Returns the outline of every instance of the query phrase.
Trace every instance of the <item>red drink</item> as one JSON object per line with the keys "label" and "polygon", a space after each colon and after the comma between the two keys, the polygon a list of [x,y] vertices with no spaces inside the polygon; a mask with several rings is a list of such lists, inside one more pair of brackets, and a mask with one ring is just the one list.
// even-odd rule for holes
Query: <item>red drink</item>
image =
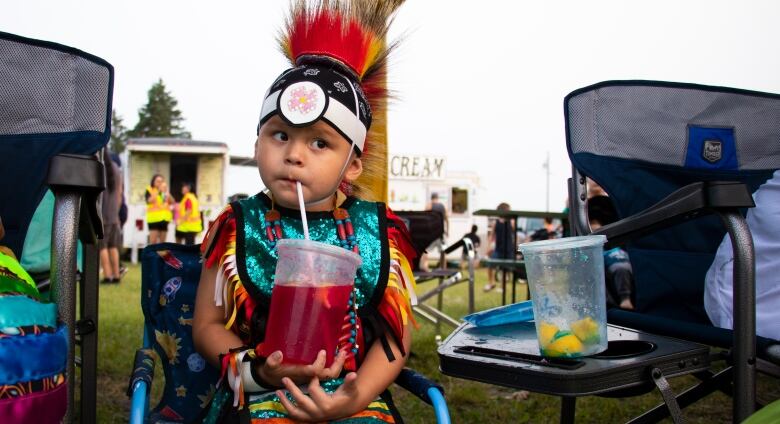
{"label": "red drink", "polygon": [[326,366],[332,365],[348,306],[348,302],[352,289],[352,285],[340,285],[310,286],[287,283],[292,285],[276,284],[273,289],[272,299],[263,347],[263,355],[269,355],[278,349],[284,354],[284,363],[311,364],[321,349],[326,350]]}

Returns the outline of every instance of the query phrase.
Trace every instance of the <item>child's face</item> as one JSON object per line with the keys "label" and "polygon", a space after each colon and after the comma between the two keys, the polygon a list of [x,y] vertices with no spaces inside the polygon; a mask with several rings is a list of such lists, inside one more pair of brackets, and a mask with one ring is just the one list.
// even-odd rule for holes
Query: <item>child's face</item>
{"label": "child's face", "polygon": [[301,183],[307,210],[314,211],[331,210],[334,202],[322,200],[330,199],[340,182],[340,173],[348,159],[343,179],[351,182],[358,178],[362,171],[362,163],[351,149],[351,144],[330,126],[321,121],[305,127],[291,127],[277,116],[273,116],[262,126],[256,144],[255,156],[263,183],[273,193],[275,201],[282,206],[289,208],[298,208],[296,181]]}

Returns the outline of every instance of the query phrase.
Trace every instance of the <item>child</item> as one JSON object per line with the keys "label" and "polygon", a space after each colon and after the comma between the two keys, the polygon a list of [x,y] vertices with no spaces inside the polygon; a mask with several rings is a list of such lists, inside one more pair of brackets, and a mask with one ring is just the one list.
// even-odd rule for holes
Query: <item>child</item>
{"label": "child", "polygon": [[[604,267],[606,276],[608,303],[618,305],[621,309],[634,310],[632,296],[634,283],[632,266],[630,262],[628,253],[619,247],[604,251]],[[609,197],[602,195],[598,195],[587,200],[588,217],[592,231],[617,221],[617,214]],[[616,295],[618,300],[613,299]]]}
{"label": "child", "polygon": [[[255,150],[260,176],[268,191],[230,204],[207,233],[202,248],[204,263],[197,296],[193,328],[194,345],[206,359],[222,368],[222,383],[214,398],[205,422],[351,422],[400,422],[387,389],[404,366],[411,341],[409,329],[414,282],[408,260],[416,256],[403,223],[381,203],[362,200],[348,194],[363,193],[372,178],[357,180],[383,153],[379,132],[368,132],[373,116],[386,100],[382,83],[384,67],[386,23],[395,6],[387,4],[351,5],[335,1],[325,1],[313,7],[298,1],[280,41],[295,67],[282,73],[272,85],[262,105]],[[357,275],[337,354],[330,367],[325,365],[326,351],[321,351],[314,363],[302,366],[285,363],[281,351],[262,356],[277,257],[275,242],[283,238],[303,238],[296,183],[302,186],[310,237],[314,240],[347,248],[362,255],[363,263]]]}

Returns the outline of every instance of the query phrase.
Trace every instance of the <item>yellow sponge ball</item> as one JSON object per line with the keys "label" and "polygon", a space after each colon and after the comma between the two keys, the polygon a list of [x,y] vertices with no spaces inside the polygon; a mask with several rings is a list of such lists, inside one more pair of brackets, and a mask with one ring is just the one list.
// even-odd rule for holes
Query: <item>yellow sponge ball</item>
{"label": "yellow sponge ball", "polygon": [[592,317],[588,316],[580,320],[571,323],[570,327],[575,336],[581,341],[586,344],[594,344],[598,343],[600,338],[599,325]]}
{"label": "yellow sponge ball", "polygon": [[568,333],[555,338],[542,352],[544,356],[555,357],[566,357],[579,356],[582,354],[584,346],[580,340],[573,334],[566,332]]}
{"label": "yellow sponge ball", "polygon": [[559,331],[557,326],[553,324],[545,322],[539,322],[539,337],[540,347],[545,348],[553,339],[553,338]]}

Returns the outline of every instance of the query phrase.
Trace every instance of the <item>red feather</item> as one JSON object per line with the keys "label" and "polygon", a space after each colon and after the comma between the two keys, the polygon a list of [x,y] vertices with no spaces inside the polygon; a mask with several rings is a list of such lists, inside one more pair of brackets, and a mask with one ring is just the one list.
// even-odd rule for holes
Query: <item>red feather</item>
{"label": "red feather", "polygon": [[306,55],[324,56],[334,59],[350,68],[355,75],[361,76],[366,66],[367,54],[372,36],[356,19],[346,16],[344,12],[337,10],[329,10],[325,8],[320,8],[310,12],[298,9],[294,16],[288,32],[290,52],[297,62],[300,57]]}

